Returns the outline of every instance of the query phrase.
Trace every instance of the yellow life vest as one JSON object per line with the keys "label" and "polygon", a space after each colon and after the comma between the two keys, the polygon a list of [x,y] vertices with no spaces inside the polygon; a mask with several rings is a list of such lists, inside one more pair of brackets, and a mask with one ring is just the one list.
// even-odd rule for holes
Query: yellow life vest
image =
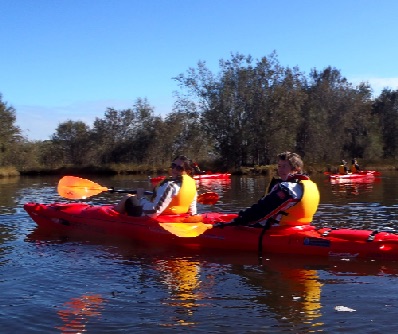
{"label": "yellow life vest", "polygon": [[193,178],[188,175],[183,174],[182,177],[182,184],[179,193],[175,196],[173,198],[171,202],[168,207],[164,210],[162,214],[180,214],[187,213],[191,204],[195,197],[197,191],[196,186],[196,182]]}
{"label": "yellow life vest", "polygon": [[345,167],[345,165],[340,165],[339,168],[339,174],[343,175],[346,174],[347,174]]}
{"label": "yellow life vest", "polygon": [[302,199],[295,205],[283,211],[288,215],[283,215],[280,221],[280,226],[287,225],[304,225],[309,224],[312,222],[314,214],[316,213],[320,199],[319,191],[317,187],[317,184],[310,180],[301,180],[300,183],[304,185],[304,190]]}

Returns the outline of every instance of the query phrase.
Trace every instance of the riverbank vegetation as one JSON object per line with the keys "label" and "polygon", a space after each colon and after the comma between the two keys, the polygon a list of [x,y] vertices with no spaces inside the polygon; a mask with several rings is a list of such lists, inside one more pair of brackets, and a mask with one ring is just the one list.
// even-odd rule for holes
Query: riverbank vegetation
{"label": "riverbank vegetation", "polygon": [[373,97],[370,85],[364,82],[355,87],[344,78],[339,70],[330,66],[322,70],[313,69],[307,76],[297,68],[284,67],[279,62],[275,52],[258,60],[236,53],[228,60],[220,60],[219,73],[212,73],[203,61],[174,78],[178,83],[180,90],[175,93],[175,104],[168,115],[159,116],[146,98],[137,98],[135,104],[129,109],[118,110],[110,108],[96,118],[92,126],[78,120],[70,120],[60,123],[48,141],[31,141],[25,138],[15,123],[17,111],[0,97],[0,166],[3,176],[13,170],[22,173],[62,173],[67,168],[78,168],[82,170],[115,173],[165,173],[175,155],[182,153],[192,158],[205,170],[239,172],[247,170],[257,171],[274,164],[278,153],[288,150],[301,154],[307,166],[317,171],[334,169],[342,159],[349,160],[356,157],[362,166],[388,166],[392,169],[397,168],[398,148],[398,92],[385,88],[378,97]]}

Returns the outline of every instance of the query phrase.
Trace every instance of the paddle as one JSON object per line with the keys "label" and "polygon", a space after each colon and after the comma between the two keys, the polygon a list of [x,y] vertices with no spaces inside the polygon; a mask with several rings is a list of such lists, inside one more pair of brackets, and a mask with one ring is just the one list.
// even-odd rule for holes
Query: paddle
{"label": "paddle", "polygon": [[194,215],[196,216],[191,216],[183,219],[177,222],[159,222],[160,226],[169,232],[179,237],[196,237],[204,233],[208,229],[210,229],[214,226],[211,224],[207,224],[202,222],[203,218],[201,215]]}
{"label": "paddle", "polygon": [[[137,190],[116,190],[113,188],[108,188],[101,185],[90,180],[78,177],[72,176],[65,176],[58,182],[58,191],[59,195],[65,198],[70,199],[86,199],[106,191],[112,193],[126,193],[135,194]],[[205,192],[207,193],[200,194],[197,198],[197,202],[202,204],[213,205],[218,201],[219,197],[218,193],[212,192]],[[146,195],[152,195],[152,192],[146,191],[143,193]]]}

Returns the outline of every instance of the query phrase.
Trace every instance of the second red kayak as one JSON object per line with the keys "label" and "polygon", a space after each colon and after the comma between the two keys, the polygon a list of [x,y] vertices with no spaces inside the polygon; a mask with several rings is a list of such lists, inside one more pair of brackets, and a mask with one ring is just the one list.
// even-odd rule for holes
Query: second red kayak
{"label": "second red kayak", "polygon": [[[193,178],[197,180],[217,179],[230,179],[231,177],[231,173],[214,173],[212,174],[202,174],[194,175]],[[161,181],[167,177],[165,176],[159,176],[155,177],[151,177],[150,180],[151,182],[156,183]]]}
{"label": "second red kayak", "polygon": [[341,174],[329,174],[329,178],[332,180],[333,179],[359,179],[370,178],[374,178],[381,175],[381,173],[377,171],[374,171],[370,170],[368,171],[361,171],[357,173]]}

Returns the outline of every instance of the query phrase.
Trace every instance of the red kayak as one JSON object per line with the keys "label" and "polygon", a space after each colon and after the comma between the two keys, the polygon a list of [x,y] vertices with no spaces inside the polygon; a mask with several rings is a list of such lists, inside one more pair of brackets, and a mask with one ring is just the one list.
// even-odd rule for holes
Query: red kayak
{"label": "red kayak", "polygon": [[[193,178],[197,180],[217,179],[230,179],[231,177],[231,173],[215,173],[213,174],[202,174],[194,175]],[[157,183],[161,181],[167,177],[168,176],[156,176],[158,177],[154,177],[150,178],[150,181],[154,183]]]}
{"label": "red kayak", "polygon": [[55,203],[51,204],[25,203],[24,208],[30,216],[41,228],[77,236],[88,235],[116,236],[144,242],[153,246],[166,244],[176,246],[182,246],[197,250],[203,249],[223,249],[231,251],[258,251],[260,246],[265,254],[269,253],[329,257],[378,259],[383,260],[398,260],[398,234],[380,231],[364,230],[323,228],[319,229],[311,225],[297,226],[272,226],[260,239],[261,228],[242,226],[229,226],[222,228],[214,228],[213,223],[230,221],[237,215],[211,212],[195,216],[181,215],[163,215],[155,218],[145,217],[130,217],[116,212],[111,205],[99,206],[94,206],[84,203]]}
{"label": "red kayak", "polygon": [[353,178],[332,178],[325,182],[329,182],[332,184],[344,184],[349,185],[368,184],[372,184],[381,182],[381,178],[380,178],[373,176],[369,176],[371,177]]}
{"label": "red kayak", "polygon": [[358,173],[340,174],[329,174],[329,178],[332,180],[341,179],[358,180],[363,179],[372,179],[376,177],[381,175],[381,173],[377,171],[373,171],[369,170],[370,171],[359,171]]}

